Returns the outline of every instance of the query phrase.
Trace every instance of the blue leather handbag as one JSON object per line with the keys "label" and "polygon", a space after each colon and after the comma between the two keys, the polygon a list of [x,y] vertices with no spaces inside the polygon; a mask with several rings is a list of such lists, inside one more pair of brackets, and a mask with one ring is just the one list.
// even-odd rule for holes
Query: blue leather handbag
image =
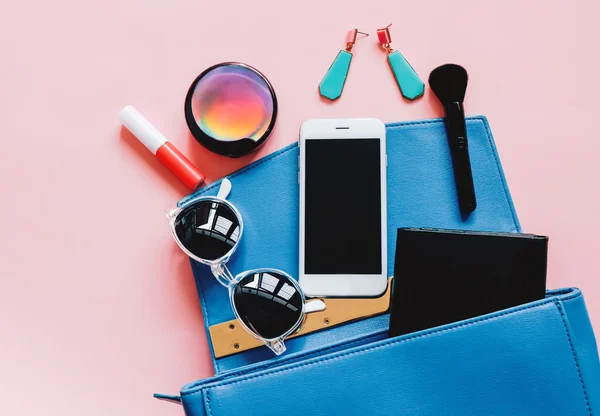
{"label": "blue leather handbag", "polygon": [[[187,416],[216,415],[476,415],[585,415],[600,414],[600,367],[597,347],[581,291],[573,288],[549,291],[544,300],[464,321],[394,338],[387,338],[389,315],[380,315],[287,340],[288,352],[277,358],[265,346],[217,358],[213,350],[214,377],[183,386],[180,397],[159,396],[181,402]],[[470,152],[478,209],[465,220],[458,210],[450,157],[442,120],[388,124],[388,271],[393,271],[396,229],[400,227],[426,227],[513,232],[521,231],[487,121],[484,117],[468,117],[467,122]],[[247,226],[237,254],[228,264],[233,273],[267,265],[295,274],[298,269],[298,220],[297,147],[295,143],[229,176],[234,188],[229,199],[242,213]],[[191,262],[211,344],[209,327],[234,319],[226,291],[219,285],[205,266]],[[219,183],[215,183],[182,200],[201,195],[216,195]]]}

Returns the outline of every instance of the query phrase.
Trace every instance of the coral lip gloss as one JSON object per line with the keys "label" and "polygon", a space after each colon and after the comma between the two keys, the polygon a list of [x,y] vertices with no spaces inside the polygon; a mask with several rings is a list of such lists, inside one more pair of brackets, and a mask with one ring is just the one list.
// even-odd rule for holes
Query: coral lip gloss
{"label": "coral lip gloss", "polygon": [[202,186],[205,180],[205,176],[153,126],[132,106],[126,106],[119,114],[119,118],[122,124],[141,142],[172,172],[190,189],[195,190]]}

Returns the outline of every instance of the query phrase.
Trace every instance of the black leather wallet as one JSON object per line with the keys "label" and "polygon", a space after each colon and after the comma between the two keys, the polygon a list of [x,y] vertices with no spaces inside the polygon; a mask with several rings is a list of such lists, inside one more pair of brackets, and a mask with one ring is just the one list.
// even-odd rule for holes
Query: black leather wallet
{"label": "black leather wallet", "polygon": [[546,287],[547,251],[548,237],[526,234],[474,232],[448,230],[407,228],[398,230],[397,238],[390,324],[390,336],[400,335],[482,315],[544,298]]}

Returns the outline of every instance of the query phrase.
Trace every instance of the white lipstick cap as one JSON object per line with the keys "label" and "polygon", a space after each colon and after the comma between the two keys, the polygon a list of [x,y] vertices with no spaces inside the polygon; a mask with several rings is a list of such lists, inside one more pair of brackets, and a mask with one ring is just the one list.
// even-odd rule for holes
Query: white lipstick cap
{"label": "white lipstick cap", "polygon": [[121,110],[119,114],[119,118],[122,124],[141,142],[154,154],[156,154],[157,150],[167,142],[167,139],[138,112],[133,106],[129,105]]}

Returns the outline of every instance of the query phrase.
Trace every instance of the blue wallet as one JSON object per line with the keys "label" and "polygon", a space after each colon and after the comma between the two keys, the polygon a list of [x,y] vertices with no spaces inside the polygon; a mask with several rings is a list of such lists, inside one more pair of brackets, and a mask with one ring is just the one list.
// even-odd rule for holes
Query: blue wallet
{"label": "blue wallet", "polygon": [[[371,317],[285,341],[289,351],[277,358],[265,346],[216,359],[213,350],[214,377],[183,386],[180,397],[161,397],[182,402],[187,416],[214,415],[335,415],[591,415],[600,411],[600,368],[596,343],[581,292],[575,288],[548,292],[545,300],[424,331],[387,339],[389,315]],[[469,147],[478,205],[477,210],[465,220],[459,213],[449,151],[442,119],[387,125],[389,276],[393,271],[396,229],[402,227],[423,227],[514,232],[521,232],[486,117],[468,117]],[[279,268],[294,276],[298,269],[298,147],[293,144],[229,176],[234,188],[228,199],[241,211],[245,224],[245,231],[237,253],[227,265],[234,274],[258,267]],[[207,328],[234,319],[226,290],[212,277],[209,268],[191,261]],[[200,194],[216,195],[218,182],[183,199],[181,203]]]}

